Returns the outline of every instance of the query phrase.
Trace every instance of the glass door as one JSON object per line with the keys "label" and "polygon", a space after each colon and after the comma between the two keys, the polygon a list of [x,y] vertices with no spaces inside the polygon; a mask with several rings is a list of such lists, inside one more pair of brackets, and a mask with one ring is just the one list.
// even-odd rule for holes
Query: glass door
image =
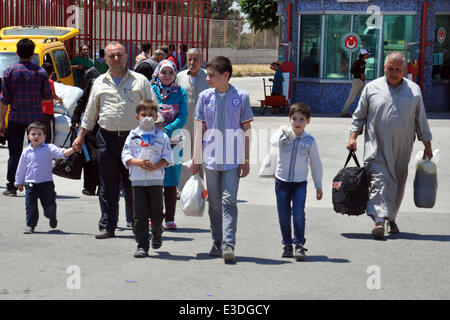
{"label": "glass door", "polygon": [[[361,39],[361,48],[365,48],[370,54],[369,58],[366,61],[366,70],[365,72],[366,80],[372,80],[377,78],[378,53],[379,45],[380,29],[374,25],[368,24],[369,15],[355,15],[353,18],[353,31],[359,35]],[[352,54],[352,64],[359,58],[359,50]]]}
{"label": "glass door", "polygon": [[[385,15],[383,18],[383,45],[382,60],[384,66],[384,60],[386,56],[395,51],[400,51],[405,55],[407,62],[411,62],[413,51],[417,49],[417,45],[411,44],[414,40],[415,16],[409,15]],[[384,69],[382,73],[384,75]]]}

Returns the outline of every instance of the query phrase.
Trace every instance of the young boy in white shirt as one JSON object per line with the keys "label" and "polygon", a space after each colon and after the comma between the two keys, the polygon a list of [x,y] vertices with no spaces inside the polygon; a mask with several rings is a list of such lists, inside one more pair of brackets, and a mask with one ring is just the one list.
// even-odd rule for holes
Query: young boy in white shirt
{"label": "young boy in white shirt", "polygon": [[[313,137],[305,132],[305,128],[310,122],[311,114],[309,106],[301,102],[293,104],[290,108],[289,113],[290,122],[291,126],[284,126],[271,137],[271,145],[279,148],[275,177],[275,187],[277,202],[277,206],[279,221],[282,237],[282,242],[284,246],[282,257],[294,257],[299,261],[306,259],[304,244],[305,244],[305,208],[308,167],[309,162],[316,190],[316,199],[321,200],[323,195],[322,186],[322,179],[323,171],[316,141]],[[291,221],[293,220],[294,237],[292,240]],[[295,254],[293,251],[293,244],[295,244]]]}
{"label": "young boy in white shirt", "polygon": [[164,168],[173,162],[169,137],[162,130],[155,126],[155,123],[158,119],[158,108],[157,104],[150,100],[144,100],[139,103],[136,108],[136,118],[139,122],[139,126],[130,132],[125,142],[122,153],[122,161],[129,170],[133,193],[134,223],[134,231],[137,244],[137,250],[134,255],[137,258],[147,257],[149,248],[149,218],[151,219],[152,237],[151,245],[153,249],[159,249],[162,244],[162,222],[164,218],[163,211],[163,193]]}

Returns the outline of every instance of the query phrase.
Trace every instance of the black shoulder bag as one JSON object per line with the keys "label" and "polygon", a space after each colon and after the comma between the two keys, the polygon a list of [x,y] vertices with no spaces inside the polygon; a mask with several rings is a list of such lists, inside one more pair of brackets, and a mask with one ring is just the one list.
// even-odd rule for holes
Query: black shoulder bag
{"label": "black shoulder bag", "polygon": [[[66,178],[71,179],[79,180],[81,177],[82,168],[84,161],[84,155],[80,152],[75,152],[66,159],[55,159],[52,171],[55,175]],[[65,140],[63,145],[65,145],[70,136],[71,145],[76,137],[76,132],[75,128],[69,130],[69,132]]]}
{"label": "black shoulder bag", "polygon": [[[367,204],[369,197],[369,180],[365,168],[360,166],[354,151],[350,151],[343,169],[340,170],[333,180],[332,189],[332,199],[334,211],[338,213],[357,216],[365,213]],[[353,158],[357,166],[358,167],[347,167],[351,157]]]}

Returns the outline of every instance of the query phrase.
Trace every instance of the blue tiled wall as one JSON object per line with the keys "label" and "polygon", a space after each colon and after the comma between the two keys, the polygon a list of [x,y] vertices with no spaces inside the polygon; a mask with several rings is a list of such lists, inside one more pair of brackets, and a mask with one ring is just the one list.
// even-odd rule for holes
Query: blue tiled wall
{"label": "blue tiled wall", "polygon": [[[298,17],[297,13],[300,11],[320,11],[324,10],[355,11],[365,11],[369,5],[376,5],[380,7],[381,11],[415,11],[420,13],[416,16],[415,41],[421,41],[422,25],[422,16],[424,0],[404,0],[400,1],[386,0],[372,0],[368,3],[344,3],[333,0],[299,0],[294,3],[292,13],[292,32],[291,61],[297,63],[298,37]],[[347,84],[314,83],[294,82],[293,95],[293,101],[303,101],[309,104],[315,112],[331,113],[340,111],[350,91],[351,85]],[[424,82],[424,101],[427,111],[450,111],[449,85],[433,83],[432,78],[433,45],[427,45],[425,51]],[[432,0],[427,2],[433,6],[428,7],[426,34],[426,42],[434,43],[435,29],[435,13],[442,11],[450,11],[450,1],[444,0]],[[285,15],[288,1],[279,1],[279,12]],[[420,59],[419,45],[413,54],[415,59]],[[350,107],[350,113],[356,108],[357,100]],[[296,70],[299,66],[295,66]]]}

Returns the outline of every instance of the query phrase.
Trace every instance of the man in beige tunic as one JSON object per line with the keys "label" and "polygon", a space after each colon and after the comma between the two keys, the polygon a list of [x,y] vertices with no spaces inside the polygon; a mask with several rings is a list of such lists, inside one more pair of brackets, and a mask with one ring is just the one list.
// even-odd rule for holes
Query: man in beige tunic
{"label": "man in beige tunic", "polygon": [[403,197],[408,171],[408,167],[415,137],[423,143],[425,148],[423,158],[427,157],[431,159],[433,155],[431,145],[432,136],[429,127],[424,108],[420,87],[410,80],[403,78],[406,70],[405,57],[399,52],[393,52],[386,57],[384,68],[385,76],[377,79],[367,84],[363,91],[357,108],[353,114],[353,119],[347,149],[356,151],[357,144],[356,140],[358,135],[362,133],[364,126],[364,161],[369,177],[369,200],[367,206],[367,214],[375,221],[375,226],[372,230],[372,236],[376,239],[384,238],[384,227],[385,219],[388,223],[388,233],[399,233],[395,220]]}
{"label": "man in beige tunic", "polygon": [[[209,88],[206,78],[206,71],[201,68],[203,61],[201,49],[196,48],[190,48],[187,53],[187,63],[188,69],[177,74],[177,83],[186,90],[188,99],[188,108],[189,114],[184,128],[189,132],[190,139],[186,139],[185,142],[190,144],[191,155],[186,154],[186,158],[188,159],[192,158],[194,130],[194,121],[193,117],[199,94],[204,90]],[[183,165],[180,177],[180,181],[178,189],[181,192],[186,182],[192,175],[190,171],[185,167]],[[202,172],[200,172],[200,176],[202,176]],[[190,148],[187,144],[186,147]]]}

